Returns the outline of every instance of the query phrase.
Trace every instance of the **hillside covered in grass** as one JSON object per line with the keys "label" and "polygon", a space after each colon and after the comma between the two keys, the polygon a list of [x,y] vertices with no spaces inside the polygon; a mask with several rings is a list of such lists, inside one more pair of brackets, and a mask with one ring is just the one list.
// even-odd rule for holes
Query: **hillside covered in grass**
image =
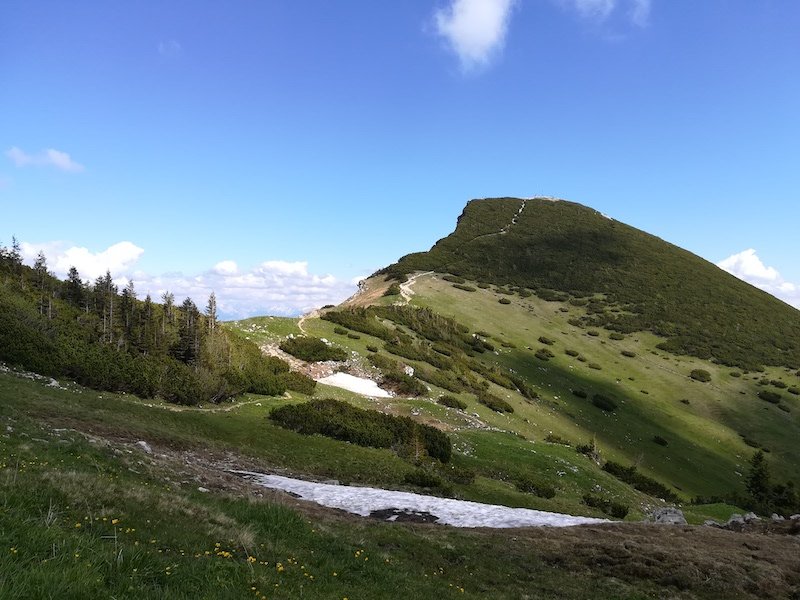
{"label": "hillside covered in grass", "polygon": [[663,337],[662,348],[671,352],[718,360],[722,363],[752,370],[764,365],[800,367],[800,312],[770,295],[743,282],[693,254],[639,230],[609,218],[592,209],[576,203],[543,199],[500,198],[470,201],[459,218],[455,231],[435,244],[428,252],[409,254],[382,272],[399,279],[415,271],[434,271],[451,274],[471,280],[531,290],[545,298],[561,298],[590,307],[582,322],[624,333],[645,330]]}

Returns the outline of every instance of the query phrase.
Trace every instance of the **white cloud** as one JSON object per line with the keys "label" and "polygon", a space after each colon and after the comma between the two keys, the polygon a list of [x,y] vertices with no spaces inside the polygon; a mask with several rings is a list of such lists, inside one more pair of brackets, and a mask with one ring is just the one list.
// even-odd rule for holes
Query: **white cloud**
{"label": "white cloud", "polygon": [[718,267],[800,309],[800,286],[786,281],[775,268],[765,265],[758,256],[755,249],[751,248],[730,256],[717,263]]}
{"label": "white cloud", "polygon": [[653,0],[556,0],[562,7],[575,12],[582,18],[600,23],[604,22],[610,18],[618,9],[625,10],[625,18],[631,23],[639,27],[644,27],[648,24]]}
{"label": "white cloud", "polygon": [[212,290],[216,295],[221,318],[240,318],[259,315],[297,315],[326,304],[337,304],[356,292],[356,284],[350,281],[341,281],[332,275],[309,273],[308,261],[291,261],[273,260],[265,261],[248,270],[242,270],[234,260],[222,260],[206,271],[198,274],[168,273],[154,275],[135,268],[145,250],[128,241],[119,242],[99,252],[58,241],[41,243],[20,243],[24,262],[31,266],[40,250],[45,253],[49,270],[64,279],[71,266],[75,266],[82,279],[90,282],[110,271],[116,284],[122,288],[131,280],[140,298],[149,292],[156,302],[165,291],[171,291],[179,302],[190,296],[202,310]]}
{"label": "white cloud", "polygon": [[172,39],[160,41],[157,46],[158,53],[162,56],[169,58],[174,58],[180,56],[184,50],[178,41]]}
{"label": "white cloud", "polygon": [[651,7],[651,0],[632,0],[632,5],[629,12],[631,21],[636,25],[640,27],[645,27],[649,22]]}
{"label": "white cloud", "polygon": [[23,260],[31,264],[40,251],[44,252],[48,262],[48,269],[62,278],[66,275],[70,267],[74,266],[79,272],[84,280],[88,279],[93,280],[109,271],[114,275],[121,276],[128,272],[139,259],[143,253],[143,249],[128,241],[124,241],[113,245],[100,252],[93,252],[84,247],[73,246],[65,248],[63,242],[51,242],[39,244],[33,244],[25,242],[20,243]]}
{"label": "white cloud", "polygon": [[216,273],[220,275],[233,275],[238,273],[238,266],[235,261],[229,260],[225,260],[216,264],[212,270]]}
{"label": "white cloud", "polygon": [[4,154],[12,161],[16,167],[37,166],[51,166],[66,172],[80,172],[84,170],[84,166],[73,160],[68,153],[53,149],[46,149],[36,154],[29,154],[17,147],[12,147]]}
{"label": "white cloud", "polygon": [[506,37],[510,15],[517,0],[451,0],[450,6],[434,11],[434,23],[437,34],[443,37],[449,47],[458,57],[463,70],[468,71],[487,66],[502,48]]}

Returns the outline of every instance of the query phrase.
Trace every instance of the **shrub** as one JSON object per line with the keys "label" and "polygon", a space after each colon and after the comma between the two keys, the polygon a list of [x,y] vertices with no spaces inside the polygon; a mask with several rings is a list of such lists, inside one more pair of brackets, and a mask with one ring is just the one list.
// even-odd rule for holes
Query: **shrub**
{"label": "shrub", "polygon": [[539,342],[546,345],[552,345],[556,342],[555,341],[545,336],[540,336],[538,339]]}
{"label": "shrub", "polygon": [[549,443],[557,444],[567,446],[572,446],[572,443],[568,440],[556,434],[550,433],[545,437],[545,441]]}
{"label": "shrub", "polygon": [[587,362],[587,360],[584,356],[580,355],[576,357],[576,361],[577,360],[580,362]]}
{"label": "shrub", "polygon": [[622,481],[631,485],[636,489],[645,493],[665,500],[669,502],[679,502],[679,497],[675,493],[659,482],[638,472],[635,466],[625,467],[618,463],[612,461],[608,461],[602,466],[603,470],[618,478]]}
{"label": "shrub", "polygon": [[345,361],[347,358],[347,353],[342,349],[329,346],[319,338],[309,337],[294,337],[283,341],[280,345],[280,349],[296,357],[309,362],[328,361]]}
{"label": "shrub", "polygon": [[488,289],[490,286],[490,284],[482,282],[481,282],[477,284],[477,287],[481,289]]}
{"label": "shrub", "polygon": [[579,356],[579,352],[575,350],[570,349],[566,349],[565,352],[568,355],[572,357],[576,357]]}
{"label": "shrub", "polygon": [[618,332],[612,332],[609,334],[609,338],[613,340],[620,341],[625,339],[624,335]]}
{"label": "shrub", "polygon": [[790,387],[786,390],[791,394],[796,395],[800,395],[800,388],[795,387],[793,386],[794,387]]}
{"label": "shrub", "polygon": [[505,298],[501,298],[497,301],[501,304],[507,305],[511,304],[511,301],[509,299]]}
{"label": "shrub", "polygon": [[399,295],[401,294],[401,289],[399,283],[393,282],[385,291],[383,294],[384,297]]}
{"label": "shrub", "polygon": [[690,404],[690,400],[686,399],[681,399],[680,402],[684,404],[688,405]]}
{"label": "shrub", "polygon": [[272,410],[269,418],[282,427],[307,435],[318,434],[363,446],[386,448],[399,446],[420,445],[431,457],[443,462],[449,461],[452,452],[450,439],[441,431],[431,426],[417,423],[407,417],[396,417],[373,410],[357,408],[340,400],[316,400],[294,405],[285,405]]}
{"label": "shrub", "polygon": [[609,412],[613,412],[618,407],[615,401],[608,397],[600,394],[595,394],[592,398],[592,404],[598,408],[604,411]]}
{"label": "shrub", "polygon": [[443,280],[451,283],[460,284],[465,284],[466,280],[463,278],[458,276],[452,275],[444,275],[442,278]]}
{"label": "shrub", "polygon": [[465,410],[467,408],[467,404],[461,400],[453,396],[449,395],[443,395],[436,401],[440,404],[452,408],[461,410]]}
{"label": "shrub", "polygon": [[553,352],[546,348],[539,348],[535,353],[535,357],[541,360],[546,361],[555,356]]}
{"label": "shrub", "polygon": [[486,406],[495,412],[504,413],[513,413],[514,409],[509,403],[502,399],[487,392],[483,391],[477,395],[478,402]]}
{"label": "shrub", "polygon": [[347,329],[337,326],[333,330],[335,334],[342,335],[346,335],[349,333]]}
{"label": "shrub", "polygon": [[627,350],[623,350],[620,354],[626,357],[632,358],[636,356],[635,352],[634,352]]}
{"label": "shrub", "polygon": [[787,388],[787,384],[785,382],[778,380],[771,380],[771,384],[775,387],[781,389],[785,389]]}
{"label": "shrub", "polygon": [[779,404],[778,403],[777,408],[787,413],[791,412],[791,409],[787,406],[783,404]]}
{"label": "shrub", "polygon": [[608,499],[603,498],[599,496],[587,493],[583,496],[582,500],[585,505],[596,508],[609,515],[616,518],[623,519],[629,513],[629,507],[620,503],[614,502]]}
{"label": "shrub", "polygon": [[469,485],[473,483],[476,477],[476,474],[474,470],[450,464],[446,467],[442,467],[442,471],[445,478],[453,483],[463,485]]}
{"label": "shrub", "polygon": [[548,499],[553,498],[556,494],[555,488],[551,485],[540,482],[535,480],[526,474],[521,474],[514,478],[513,483],[518,490],[525,493],[530,493],[540,497]]}
{"label": "shrub", "polygon": [[653,442],[657,444],[665,447],[668,446],[668,442],[666,439],[659,435],[655,435],[653,438]]}
{"label": "shrub", "polygon": [[587,333],[590,336],[594,337],[598,337],[599,336],[599,332],[596,330],[588,330]]}
{"label": "shrub", "polygon": [[576,390],[572,390],[572,394],[580,398],[585,399],[588,397],[588,393],[586,391],[578,389],[574,389]]}
{"label": "shrub", "polygon": [[373,353],[377,353],[379,349],[375,346],[373,345],[367,345],[366,348],[366,350]]}
{"label": "shrub", "polygon": [[420,468],[418,468],[408,473],[404,477],[404,483],[424,488],[442,488],[444,483],[441,477],[436,474]]}
{"label": "shrub", "polygon": [[452,285],[452,287],[463,291],[469,292],[473,292],[477,291],[475,287],[456,283]]}
{"label": "shrub", "polygon": [[742,375],[742,373],[738,371],[734,371],[730,373],[730,376],[736,378],[740,378]]}
{"label": "shrub", "polygon": [[781,394],[774,392],[766,390],[760,390],[757,395],[760,399],[773,404],[779,404],[782,397]]}
{"label": "shrub", "polygon": [[695,369],[691,371],[690,376],[691,378],[701,382],[709,382],[711,379],[711,375],[707,370],[701,369]]}
{"label": "shrub", "polygon": [[588,367],[595,370],[602,370],[602,366],[597,363],[596,363],[593,362],[588,364]]}
{"label": "shrub", "polygon": [[308,395],[313,394],[316,386],[316,381],[313,379],[299,372],[293,371],[289,371],[280,375],[279,378],[286,388],[287,389]]}

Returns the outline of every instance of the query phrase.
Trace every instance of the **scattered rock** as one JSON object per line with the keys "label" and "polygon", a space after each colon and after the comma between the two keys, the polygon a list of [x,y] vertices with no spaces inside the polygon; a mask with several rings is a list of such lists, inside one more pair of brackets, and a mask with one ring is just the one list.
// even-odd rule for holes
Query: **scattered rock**
{"label": "scattered rock", "polygon": [[657,509],[651,514],[652,521],[658,524],[685,525],[688,524],[681,510],[674,507],[666,507]]}
{"label": "scattered rock", "polygon": [[714,527],[719,528],[724,528],[723,524],[718,522],[718,521],[711,519],[704,521],[703,525],[706,526]]}
{"label": "scattered rock", "polygon": [[138,447],[143,451],[148,454],[152,454],[152,450],[150,446],[146,441],[140,441],[137,441],[135,445]]}
{"label": "scattered rock", "polygon": [[776,514],[778,513],[773,513],[771,516],[771,520],[774,522],[780,522],[785,520],[783,516]]}
{"label": "scattered rock", "polygon": [[750,523],[755,521],[759,521],[761,519],[756,514],[752,512],[748,512],[743,517],[745,522]]}
{"label": "scattered rock", "polygon": [[207,488],[201,486],[197,488],[197,491],[203,493],[208,493],[210,490]]}
{"label": "scattered rock", "polygon": [[436,523],[439,519],[436,515],[423,511],[414,511],[405,509],[391,508],[386,509],[375,510],[370,513],[370,517],[382,520],[396,522],[432,523]]}
{"label": "scattered rock", "polygon": [[800,514],[794,514],[789,517],[790,520],[800,520]]}

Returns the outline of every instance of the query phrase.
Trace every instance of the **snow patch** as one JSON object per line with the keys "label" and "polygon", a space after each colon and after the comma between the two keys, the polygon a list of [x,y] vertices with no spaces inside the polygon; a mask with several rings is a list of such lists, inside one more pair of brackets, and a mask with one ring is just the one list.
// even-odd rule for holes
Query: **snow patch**
{"label": "snow patch", "polygon": [[429,496],[412,493],[357,486],[347,486],[310,482],[281,476],[242,471],[230,471],[237,474],[246,476],[261,486],[273,489],[279,489],[324,506],[339,509],[362,516],[368,516],[377,511],[393,510],[402,512],[425,513],[435,516],[438,523],[459,527],[479,527],[502,528],[537,526],[563,527],[608,522],[603,519],[580,517],[523,508],[517,508]]}
{"label": "snow patch", "polygon": [[367,378],[358,377],[345,373],[335,373],[317,380],[320,383],[345,389],[365,396],[385,398],[391,397],[391,394],[381,388],[373,381]]}

